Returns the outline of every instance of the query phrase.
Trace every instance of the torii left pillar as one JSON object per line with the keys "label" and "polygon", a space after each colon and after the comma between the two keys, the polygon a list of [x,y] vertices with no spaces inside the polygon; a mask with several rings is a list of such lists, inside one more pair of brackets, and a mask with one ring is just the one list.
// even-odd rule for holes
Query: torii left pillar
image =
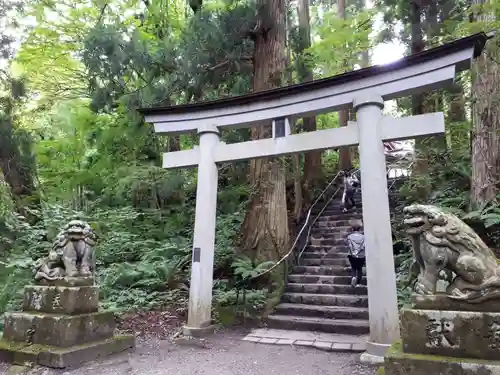
{"label": "torii left pillar", "polygon": [[211,316],[214,253],[215,241],[218,171],[214,156],[214,151],[220,140],[220,132],[214,124],[198,128],[199,144],[199,154],[197,184],[195,218],[192,258],[192,266],[190,284],[188,320],[183,329],[183,334],[191,336],[201,336],[212,331]]}

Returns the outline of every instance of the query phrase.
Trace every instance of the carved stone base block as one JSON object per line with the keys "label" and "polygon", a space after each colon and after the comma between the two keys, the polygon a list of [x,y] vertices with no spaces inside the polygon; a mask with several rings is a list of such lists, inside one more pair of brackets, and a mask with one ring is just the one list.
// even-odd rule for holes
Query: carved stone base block
{"label": "carved stone base block", "polygon": [[67,347],[95,341],[107,339],[113,336],[115,328],[115,322],[113,313],[105,312],[77,315],[51,315],[39,313],[18,312],[20,313],[9,313],[5,315],[4,337],[7,341],[22,342],[28,342],[35,344],[47,345],[61,347]]}
{"label": "carved stone base block", "polygon": [[98,311],[99,293],[99,288],[96,286],[81,286],[77,287],[59,286],[44,286],[37,285],[25,287],[25,291],[23,307],[23,311],[32,311],[50,313],[74,314],[91,313]]}
{"label": "carved stone base block", "polygon": [[94,278],[89,276],[90,277],[71,277],[67,276],[61,279],[49,280],[43,279],[36,281],[36,285],[49,286],[65,286],[69,287],[90,286],[94,286]]}
{"label": "carved stone base block", "polygon": [[500,359],[498,354],[500,350],[500,313],[491,313],[456,311],[423,310],[403,309],[401,313],[401,332],[403,344],[403,352],[408,353],[425,354],[482,359]]}
{"label": "carved stone base block", "polygon": [[135,338],[131,335],[118,335],[106,340],[97,341],[67,348],[63,348],[48,346],[15,342],[11,342],[4,339],[0,340],[0,361],[21,365],[30,362],[39,365],[54,368],[60,368],[75,367],[83,363],[95,360],[99,358],[128,351],[135,347]]}
{"label": "carved stone base block", "polygon": [[476,304],[450,298],[447,294],[439,294],[432,295],[428,295],[412,294],[412,308],[416,309],[431,310],[460,311],[485,312],[500,312],[500,299],[496,300],[491,300],[486,303],[480,303]]}
{"label": "carved stone base block", "polygon": [[[0,361],[5,361],[21,364],[27,361],[47,367],[60,368],[75,366],[102,356],[117,353],[134,348],[134,335],[121,335],[115,336],[115,318],[113,312],[98,312],[98,287],[89,285],[83,286],[75,286],[79,281],[70,280],[69,287],[67,280],[59,280],[59,285],[38,285],[25,287],[24,312],[6,313],[3,336],[0,342]],[[81,280],[83,284],[89,280]]]}
{"label": "carved stone base block", "polygon": [[475,360],[452,357],[437,356],[418,354],[403,353],[400,344],[395,344],[385,356],[384,367],[379,370],[378,375],[469,375],[500,375],[500,361],[495,361]]}

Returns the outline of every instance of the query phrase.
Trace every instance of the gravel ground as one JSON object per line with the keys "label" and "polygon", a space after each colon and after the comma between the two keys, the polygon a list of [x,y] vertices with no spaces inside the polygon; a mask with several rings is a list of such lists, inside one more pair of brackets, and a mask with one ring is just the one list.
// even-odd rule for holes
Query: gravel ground
{"label": "gravel ground", "polygon": [[[359,354],[328,353],[316,349],[287,346],[268,345],[246,342],[241,340],[247,332],[232,329],[219,332],[205,341],[180,339],[176,341],[148,338],[138,340],[135,352],[129,355],[120,355],[101,361],[88,364],[78,369],[70,370],[53,370],[41,368],[31,370],[27,374],[34,375],[170,375],[266,375],[272,374],[281,375],[299,374],[304,375],[318,375],[322,374],[341,375],[375,375],[377,369],[358,364]],[[0,374],[14,374],[12,367],[9,373],[8,367],[0,365]]]}

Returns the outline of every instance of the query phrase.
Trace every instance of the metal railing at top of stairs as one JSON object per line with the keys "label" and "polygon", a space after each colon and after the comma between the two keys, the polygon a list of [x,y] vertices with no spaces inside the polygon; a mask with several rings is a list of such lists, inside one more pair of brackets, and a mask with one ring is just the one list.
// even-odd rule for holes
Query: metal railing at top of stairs
{"label": "metal railing at top of stairs", "polygon": [[[338,195],[336,194],[340,191],[340,187],[336,189],[336,190],[328,200],[323,207],[319,213],[318,213],[313,221],[309,227],[307,237],[306,235],[306,240],[297,258],[297,263],[300,262],[300,259],[308,244],[310,239],[312,229],[314,225],[321,216],[325,210],[329,205],[333,199]],[[355,170],[350,173],[352,174],[357,174],[359,171],[359,169],[355,169]],[[335,178],[333,179],[336,179],[340,173],[340,171]],[[306,224],[307,226],[307,220],[306,222],[305,226]],[[331,184],[334,181],[332,180]],[[311,211],[310,209],[309,212]]]}

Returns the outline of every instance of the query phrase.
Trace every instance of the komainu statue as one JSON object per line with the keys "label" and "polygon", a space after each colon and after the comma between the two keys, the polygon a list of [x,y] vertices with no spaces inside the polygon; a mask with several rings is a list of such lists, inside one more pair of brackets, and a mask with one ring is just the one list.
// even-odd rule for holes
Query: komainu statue
{"label": "komainu statue", "polygon": [[500,269],[496,256],[470,227],[453,214],[444,212],[436,206],[416,204],[404,208],[406,232],[412,237],[414,256],[413,272],[418,272],[418,277],[415,288],[415,293],[422,295],[436,295],[436,286],[440,272],[444,271],[453,275],[451,282],[445,291],[449,298],[470,303],[478,303],[489,300],[500,298]]}
{"label": "komainu statue", "polygon": [[82,278],[93,278],[95,269],[95,261],[93,247],[96,243],[97,239],[96,235],[88,223],[78,220],[72,220],[59,232],[47,257],[38,260],[35,264],[35,280],[39,281],[42,280],[52,281],[68,277],[73,278],[77,277]]}

